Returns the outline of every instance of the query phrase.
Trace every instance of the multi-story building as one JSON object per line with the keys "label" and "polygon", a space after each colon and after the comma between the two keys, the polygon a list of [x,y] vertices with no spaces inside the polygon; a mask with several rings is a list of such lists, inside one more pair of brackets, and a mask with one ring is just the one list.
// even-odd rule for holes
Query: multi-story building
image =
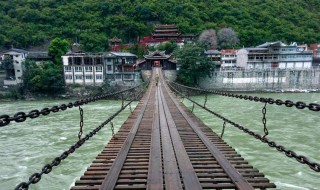
{"label": "multi-story building", "polygon": [[5,51],[2,54],[2,60],[9,59],[11,60],[13,64],[12,67],[8,68],[6,68],[6,77],[4,81],[4,85],[16,85],[23,82],[22,81],[23,68],[22,64],[25,60],[28,54],[28,52],[24,50],[20,49],[12,48],[12,49]]}
{"label": "multi-story building", "polygon": [[207,50],[204,52],[210,60],[211,61],[214,63],[217,68],[220,68],[221,66],[221,52],[217,50]]}
{"label": "multi-story building", "polygon": [[236,67],[237,56],[236,53],[237,55],[237,50],[233,49],[225,49],[220,51],[221,55],[221,68],[224,69],[232,68]]}
{"label": "multi-story building", "polygon": [[250,48],[246,48],[240,49],[237,53],[237,66],[240,67],[250,69],[259,69],[278,68],[282,69],[293,68],[311,68],[312,64],[312,51],[308,51],[306,46],[299,46],[295,43],[291,43],[290,45],[287,45],[279,41],[280,42],[267,42],[263,44],[256,47]]}
{"label": "multi-story building", "polygon": [[181,33],[178,28],[175,24],[158,24],[154,26],[154,29],[151,35],[152,36],[145,36],[141,39],[138,39],[138,41],[139,45],[146,46],[156,46],[164,42],[172,41],[176,42],[179,47],[182,47],[185,41],[190,41],[194,39],[196,35],[192,34],[181,34]]}
{"label": "multi-story building", "polygon": [[91,54],[81,53],[72,53],[62,56],[64,71],[65,80],[66,84],[71,84],[94,85],[98,85],[102,84],[104,80],[115,81],[132,81],[140,79],[138,74],[134,70],[133,66],[136,64],[137,56],[131,53],[115,52],[110,52],[108,53]]}
{"label": "multi-story building", "polygon": [[23,63],[26,59],[34,61],[38,63],[45,61],[52,61],[52,57],[48,56],[48,52],[43,52],[27,51],[22,49],[12,48],[9,50],[5,51],[1,53],[1,58],[0,60],[4,61],[6,59],[10,59],[12,62],[12,66],[8,66],[8,68],[5,68],[6,72],[6,74],[5,78],[3,82],[3,85],[7,86],[8,85],[16,85],[23,82],[22,80],[23,70],[24,68]]}

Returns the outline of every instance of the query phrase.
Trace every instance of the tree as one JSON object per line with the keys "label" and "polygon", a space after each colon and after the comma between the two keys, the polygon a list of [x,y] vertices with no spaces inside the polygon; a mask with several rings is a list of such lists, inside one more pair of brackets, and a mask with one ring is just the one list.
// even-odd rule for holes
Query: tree
{"label": "tree", "polygon": [[40,64],[36,64],[34,61],[26,60],[23,64],[25,68],[25,70],[23,76],[23,88],[30,91],[31,92],[38,93],[51,94],[55,94],[63,91],[64,90],[63,85],[64,87],[64,77],[62,71],[62,67],[51,62],[41,62]]}
{"label": "tree", "polygon": [[211,29],[203,31],[199,37],[199,42],[205,45],[205,48],[210,49],[216,49],[217,47],[217,38],[216,31],[214,29]]}
{"label": "tree", "polygon": [[134,54],[138,56],[139,58],[143,58],[143,56],[145,52],[145,48],[137,43],[136,43],[132,46],[131,46],[129,51]]}
{"label": "tree", "polygon": [[180,67],[179,71],[178,72],[177,80],[182,83],[189,86],[194,86],[198,85],[199,79],[202,77],[210,76],[215,67],[215,66],[208,58],[204,53],[204,52],[203,48],[199,45],[195,44],[186,44],[183,48],[179,49],[177,49],[174,53],[178,61],[177,63]]}
{"label": "tree", "polygon": [[6,79],[14,79],[15,77],[15,73],[14,69],[13,60],[9,58],[4,58],[4,60],[3,60],[1,65],[1,69],[5,70],[6,75]]}
{"label": "tree", "polygon": [[48,52],[49,56],[53,56],[53,62],[57,65],[63,66],[62,65],[62,61],[61,56],[65,55],[67,53],[69,46],[69,42],[67,40],[59,38],[56,38],[52,40],[48,48],[49,50]]}
{"label": "tree", "polygon": [[163,43],[158,46],[157,49],[161,51],[165,51],[165,54],[169,54],[173,53],[173,51],[177,48],[177,44],[176,43],[172,41],[168,41],[168,42]]}
{"label": "tree", "polygon": [[239,40],[237,36],[237,35],[233,29],[231,28],[222,28],[218,33],[217,37],[218,41],[218,44],[219,48],[223,49],[228,48],[232,48],[241,42]]}

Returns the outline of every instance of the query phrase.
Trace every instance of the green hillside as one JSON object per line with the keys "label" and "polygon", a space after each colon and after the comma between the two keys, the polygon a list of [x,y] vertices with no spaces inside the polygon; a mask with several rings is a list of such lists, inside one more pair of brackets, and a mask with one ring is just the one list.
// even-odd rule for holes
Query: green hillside
{"label": "green hillside", "polygon": [[169,0],[163,1],[153,0],[37,0],[12,0],[8,1],[0,1],[0,48],[9,47],[12,43],[15,47],[24,48],[39,45],[56,37],[66,38],[72,43],[78,37],[86,50],[101,51],[107,48],[107,40],[114,36],[121,38],[126,42],[135,42],[138,35],[140,36],[149,35],[155,23],[176,23],[182,33],[193,33],[198,34],[205,29],[212,28],[218,30],[223,27],[232,27],[238,34],[241,42],[240,46],[246,46],[257,45],[266,41],[281,40],[285,42],[314,43],[320,41],[320,0]]}

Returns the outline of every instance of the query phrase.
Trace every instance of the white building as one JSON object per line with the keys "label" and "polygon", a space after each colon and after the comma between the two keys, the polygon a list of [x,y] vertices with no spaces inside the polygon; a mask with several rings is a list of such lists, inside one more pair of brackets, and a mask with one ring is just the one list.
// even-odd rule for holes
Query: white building
{"label": "white building", "polygon": [[290,45],[287,45],[279,41],[280,42],[267,42],[263,44],[256,47],[250,48],[243,48],[237,52],[237,66],[248,69],[260,69],[279,68],[283,69],[292,68],[311,68],[312,64],[312,57],[313,51],[308,51],[306,46],[299,46],[295,43],[291,43]]}
{"label": "white building", "polygon": [[13,62],[13,68],[6,71],[9,73],[4,81],[4,85],[16,85],[20,83],[22,83],[22,79],[23,69],[22,64],[25,60],[28,54],[28,52],[24,50],[20,49],[12,48],[12,49],[5,51],[2,54],[2,60],[9,59],[11,59]]}
{"label": "white building", "polygon": [[134,73],[133,65],[136,64],[137,56],[133,54],[129,53],[117,52],[109,52],[107,53],[92,54],[80,53],[73,53],[62,56],[64,71],[65,80],[66,84],[71,84],[94,85],[98,85],[102,84],[104,80],[115,81],[132,81],[140,79],[139,75],[135,71]]}
{"label": "white building", "polygon": [[221,53],[221,68],[223,69],[227,68],[231,68],[236,67],[237,55],[237,50],[233,49],[225,49],[220,51]]}

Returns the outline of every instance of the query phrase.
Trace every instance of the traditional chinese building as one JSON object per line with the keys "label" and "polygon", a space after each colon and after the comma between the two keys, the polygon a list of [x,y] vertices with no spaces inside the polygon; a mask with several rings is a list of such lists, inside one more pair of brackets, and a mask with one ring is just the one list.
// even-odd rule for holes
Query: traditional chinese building
{"label": "traditional chinese building", "polygon": [[151,35],[152,36],[146,36],[141,39],[141,41],[139,38],[138,43],[141,45],[145,46],[149,45],[153,46],[162,43],[162,42],[173,41],[179,44],[179,43],[183,43],[183,42],[192,40],[196,37],[195,36],[194,34],[181,34],[181,33],[178,28],[175,24],[158,24],[154,26],[154,30]]}
{"label": "traditional chinese building", "polygon": [[152,37],[155,39],[167,39],[165,40],[175,39],[179,38],[181,34],[178,30],[178,28],[173,24],[165,24],[163,25],[155,25],[154,30],[153,34],[152,32]]}
{"label": "traditional chinese building", "polygon": [[167,55],[164,51],[152,51],[154,52],[149,52],[149,54],[148,55],[144,55],[145,60],[142,62],[138,63],[138,67],[143,70],[152,70],[152,67],[162,67],[163,70],[176,70],[176,63],[171,59],[171,55]]}

